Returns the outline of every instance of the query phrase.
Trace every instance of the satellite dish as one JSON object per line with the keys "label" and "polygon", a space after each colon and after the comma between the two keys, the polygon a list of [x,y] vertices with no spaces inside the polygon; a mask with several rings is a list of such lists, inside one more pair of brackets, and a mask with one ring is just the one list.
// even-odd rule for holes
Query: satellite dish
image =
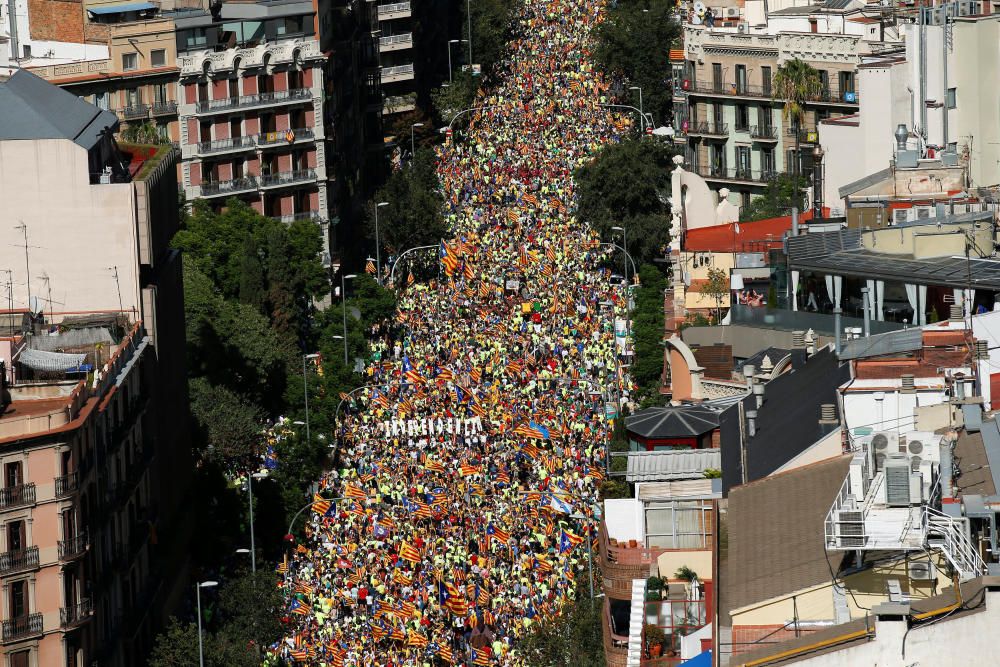
{"label": "satellite dish", "polygon": [[695,14],[700,17],[704,15],[706,11],[706,7],[703,2],[699,0],[694,3],[693,8]]}
{"label": "satellite dish", "polygon": [[31,296],[29,300],[29,309],[34,315],[38,315],[42,313],[44,309],[44,306],[40,298],[36,296]]}

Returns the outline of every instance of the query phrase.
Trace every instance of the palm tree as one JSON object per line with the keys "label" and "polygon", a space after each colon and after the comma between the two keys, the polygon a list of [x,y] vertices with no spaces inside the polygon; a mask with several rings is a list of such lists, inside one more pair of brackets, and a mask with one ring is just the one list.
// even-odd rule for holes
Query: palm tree
{"label": "palm tree", "polygon": [[809,64],[797,58],[788,61],[779,67],[774,76],[772,90],[772,100],[784,101],[783,117],[787,123],[790,119],[795,130],[795,158],[793,174],[797,185],[800,156],[800,128],[805,115],[803,105],[805,101],[817,98],[822,92],[822,84],[819,72]]}

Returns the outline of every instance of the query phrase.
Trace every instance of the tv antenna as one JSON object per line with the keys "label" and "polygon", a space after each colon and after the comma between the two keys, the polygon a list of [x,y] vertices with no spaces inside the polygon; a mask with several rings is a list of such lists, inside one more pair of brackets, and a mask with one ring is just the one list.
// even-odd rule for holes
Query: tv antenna
{"label": "tv antenna", "polygon": [[117,265],[110,267],[106,270],[112,271],[116,282],[118,297],[119,302],[120,314],[124,314],[124,310],[121,293],[119,276],[118,269]]}

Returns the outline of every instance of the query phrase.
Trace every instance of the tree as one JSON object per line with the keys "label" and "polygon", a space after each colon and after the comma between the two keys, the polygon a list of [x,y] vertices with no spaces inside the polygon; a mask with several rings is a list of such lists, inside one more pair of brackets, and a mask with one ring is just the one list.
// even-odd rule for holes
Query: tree
{"label": "tree", "polygon": [[283,629],[280,619],[284,603],[282,591],[275,585],[273,567],[259,567],[255,574],[246,568],[223,583],[219,595],[219,613],[222,626],[219,632],[235,645],[265,648],[281,638]]}
{"label": "tree", "polygon": [[[481,64],[483,74],[490,72],[503,55],[510,40],[517,4],[506,0],[477,0],[473,2],[459,2],[463,29],[462,38],[467,40],[468,10],[471,10],[472,36],[473,41],[472,48],[474,64]],[[468,54],[469,44],[461,44],[463,53]],[[455,56],[459,56],[459,49],[456,45]],[[467,55],[462,55],[459,59],[467,59]]]}
{"label": "tree", "polygon": [[658,398],[664,367],[664,357],[663,340],[665,329],[663,306],[663,292],[667,285],[666,279],[656,266],[649,264],[640,266],[639,273],[641,281],[640,287],[636,290],[632,329],[636,355],[635,360],[629,370],[639,389],[640,394],[650,400]]}
{"label": "tree", "polygon": [[453,79],[447,86],[443,85],[431,92],[431,99],[440,125],[446,125],[451,121],[455,114],[472,106],[475,98],[479,77],[474,76],[470,70],[455,72]]}
{"label": "tree", "polygon": [[806,179],[802,176],[797,177],[791,174],[780,174],[768,182],[760,196],[753,198],[747,208],[741,211],[741,221],[753,221],[788,215],[792,207],[798,207],[800,211],[804,210],[806,199],[805,195]]}
{"label": "tree", "polygon": [[706,282],[702,285],[701,290],[702,294],[714,300],[716,304],[717,312],[717,322],[722,320],[721,307],[722,299],[727,295],[730,289],[730,285],[729,278],[725,271],[716,267],[708,268],[708,277]]}
{"label": "tree", "polygon": [[647,139],[635,139],[605,146],[590,163],[579,168],[575,175],[578,193],[578,217],[587,222],[606,240],[612,236],[611,226],[621,226],[627,230],[629,252],[637,263],[645,263],[662,256],[669,241],[670,215],[668,200],[671,186],[670,173],[672,149],[658,141]]}
{"label": "tree", "polygon": [[772,99],[784,101],[783,116],[786,121],[790,121],[795,129],[795,161],[792,171],[793,175],[798,176],[800,157],[800,129],[805,115],[804,102],[819,96],[822,91],[822,82],[818,71],[806,62],[796,58],[785,62],[779,67],[773,78]]}
{"label": "tree", "polygon": [[[670,78],[669,49],[680,39],[680,25],[673,0],[619,0],[608,9],[607,18],[597,30],[597,43],[595,59],[604,71],[643,89],[643,110],[652,115],[656,123],[672,122],[672,88],[666,83]],[[639,107],[638,92],[628,98],[628,104]]]}
{"label": "tree", "polygon": [[434,168],[435,158],[433,151],[428,149],[419,149],[411,166],[395,172],[368,205],[367,236],[372,242],[376,242],[375,213],[375,202],[388,202],[388,206],[381,208],[378,214],[378,240],[381,244],[383,258],[390,254],[398,254],[411,247],[435,243],[448,233],[442,212],[443,202]]}
{"label": "tree", "polygon": [[151,122],[143,123],[130,123],[125,129],[121,131],[121,140],[126,143],[150,145],[165,144],[169,142],[169,139],[161,135],[157,129],[156,125]]}
{"label": "tree", "polygon": [[190,405],[196,426],[201,435],[200,440],[205,443],[213,455],[228,462],[247,463],[257,455],[261,443],[262,415],[260,407],[228,387],[214,385],[205,377],[195,377],[189,381]]}
{"label": "tree", "polygon": [[[527,664],[549,667],[605,667],[605,659],[601,623],[602,606],[599,601],[593,602],[578,592],[576,600],[567,602],[559,616],[541,623],[519,643],[518,649],[527,659]],[[581,591],[587,587],[585,577],[581,577],[579,585]]]}

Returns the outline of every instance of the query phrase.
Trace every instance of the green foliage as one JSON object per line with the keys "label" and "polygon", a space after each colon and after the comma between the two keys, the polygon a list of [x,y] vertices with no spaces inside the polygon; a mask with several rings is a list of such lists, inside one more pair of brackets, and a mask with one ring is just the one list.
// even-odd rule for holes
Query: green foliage
{"label": "green foliage", "polygon": [[675,578],[689,582],[693,581],[698,577],[697,573],[687,566],[683,565],[675,571],[674,576]]}
{"label": "green foliage", "polygon": [[[578,599],[567,603],[560,616],[553,620],[541,623],[519,643],[519,652],[527,658],[527,664],[551,667],[605,667],[605,660],[601,624],[601,600],[592,602],[588,598],[578,593]],[[586,588],[585,577],[579,577],[582,588]]]}
{"label": "green foliage", "polygon": [[605,479],[600,486],[600,496],[602,500],[610,499],[629,498],[632,496],[628,483],[622,480],[614,479]]}
{"label": "green foliage", "polygon": [[[471,11],[472,35],[472,50],[474,64],[481,64],[484,75],[489,72],[504,54],[511,37],[511,31],[518,5],[508,0],[476,0],[470,3],[460,2],[462,33],[460,38],[468,39],[467,27],[468,23],[467,9]],[[456,70],[460,69],[457,63],[466,61],[468,57],[468,43],[454,45],[453,55]]]}
{"label": "green foliage", "polygon": [[440,124],[443,125],[449,123],[455,114],[472,106],[475,98],[479,77],[475,77],[470,71],[455,71],[453,81],[436,89],[431,92],[431,99]]}
{"label": "green foliage", "polygon": [[670,215],[668,200],[671,186],[670,171],[673,150],[660,142],[646,139],[638,139],[608,145],[598,153],[594,160],[578,169],[575,175],[578,191],[578,217],[590,223],[603,239],[611,239],[613,226],[621,226],[627,230],[629,252],[637,263],[645,263],[662,256],[669,241]]}
{"label": "green foliage", "polygon": [[796,58],[783,63],[774,74],[772,85],[772,99],[785,101],[783,109],[783,115],[786,120],[790,120],[800,126],[804,116],[804,109],[803,104],[806,100],[813,99],[820,95],[822,91],[822,84],[819,72],[805,61]]}
{"label": "green foliage", "polygon": [[700,289],[702,293],[715,301],[717,309],[718,320],[721,320],[721,301],[727,295],[730,290],[730,280],[728,275],[725,270],[715,267],[711,267],[707,273],[707,279]]}
{"label": "green foliage", "polygon": [[377,192],[373,201],[368,203],[367,237],[374,243],[376,237],[375,220],[375,202],[388,202],[388,206],[379,209],[378,218],[383,260],[389,254],[398,254],[411,247],[436,243],[448,233],[442,213],[443,202],[434,168],[435,157],[433,151],[419,148],[413,164],[392,174],[388,181]]}
{"label": "green foliage", "polygon": [[703,472],[704,477],[708,479],[712,479],[721,478],[722,475],[721,470],[713,468],[706,468]]}
{"label": "green foliage", "polygon": [[646,624],[644,627],[644,635],[647,646],[655,646],[664,644],[666,637],[662,629],[655,625],[651,624]]}
{"label": "green foliage", "polygon": [[666,582],[660,577],[656,576],[652,576],[647,579],[647,591],[659,593],[661,591],[666,587]]}
{"label": "green foliage", "polygon": [[640,267],[639,271],[641,286],[636,290],[632,331],[636,350],[635,360],[630,369],[631,374],[638,386],[640,394],[649,397],[658,397],[660,384],[664,366],[664,352],[662,342],[664,335],[663,291],[667,285],[665,278],[656,266],[647,264]]}
{"label": "green foliage", "polygon": [[196,427],[202,432],[201,441],[206,443],[212,455],[226,461],[248,463],[254,456],[260,443],[262,414],[260,407],[228,387],[213,385],[206,377],[195,377],[189,381],[190,404]]}
{"label": "green foliage", "polygon": [[780,174],[767,183],[761,195],[752,199],[749,206],[741,212],[741,221],[753,221],[788,215],[792,207],[798,207],[800,211],[805,209],[806,198],[805,191],[808,185],[805,177],[788,174]]}
{"label": "green foliage", "polygon": [[169,139],[160,135],[155,124],[151,122],[140,123],[142,124],[131,123],[120,133],[120,137],[123,142],[136,144],[151,145],[165,144],[169,143]]}
{"label": "green foliage", "polygon": [[[673,0],[620,0],[609,8],[606,21],[597,29],[598,42],[594,57],[603,71],[622,76],[632,85],[641,87],[643,92],[643,111],[652,114],[655,123],[664,124],[672,119],[672,91],[667,82],[670,77],[669,50],[680,39],[680,25]],[[639,100],[637,91],[631,91],[623,103],[638,107]]]}

